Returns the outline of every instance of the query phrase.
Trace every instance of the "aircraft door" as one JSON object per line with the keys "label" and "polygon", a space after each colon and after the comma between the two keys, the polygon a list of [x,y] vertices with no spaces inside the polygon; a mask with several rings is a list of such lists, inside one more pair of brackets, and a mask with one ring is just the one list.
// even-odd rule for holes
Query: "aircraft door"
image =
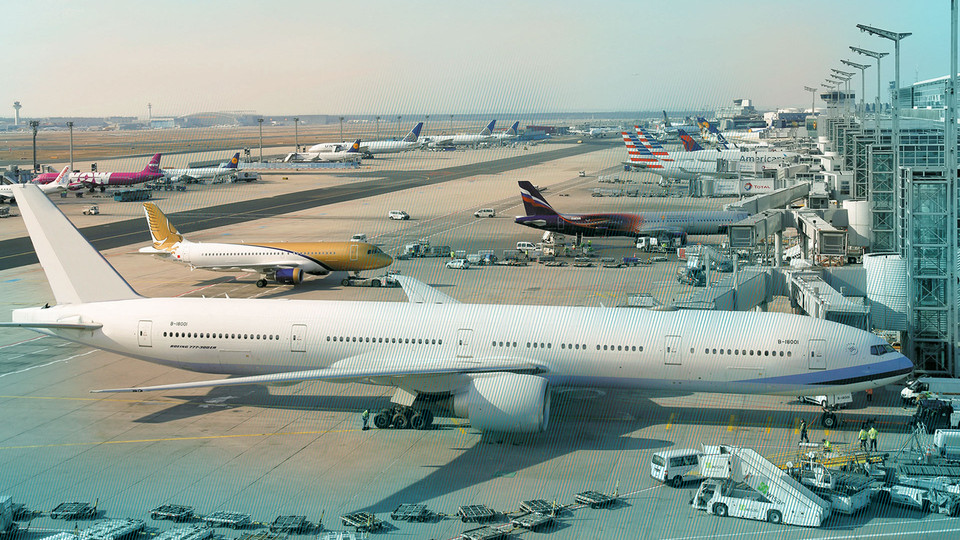
{"label": "aircraft door", "polygon": [[292,326],[291,339],[291,352],[305,352],[305,340],[307,328],[306,325],[296,324]]}
{"label": "aircraft door", "polygon": [[472,358],[472,347],[473,329],[459,329],[457,335],[457,358]]}
{"label": "aircraft door", "polygon": [[357,261],[359,256],[359,246],[355,244],[352,244],[349,251],[350,255],[350,260],[353,261]]}
{"label": "aircraft door", "polygon": [[138,326],[138,343],[140,347],[152,347],[152,321],[148,320],[140,320]]}
{"label": "aircraft door", "polygon": [[664,365],[682,365],[681,346],[681,336],[669,335],[665,336],[664,359]]}
{"label": "aircraft door", "polygon": [[808,368],[811,370],[826,370],[826,358],[824,353],[825,349],[825,340],[815,339],[808,340],[809,358]]}

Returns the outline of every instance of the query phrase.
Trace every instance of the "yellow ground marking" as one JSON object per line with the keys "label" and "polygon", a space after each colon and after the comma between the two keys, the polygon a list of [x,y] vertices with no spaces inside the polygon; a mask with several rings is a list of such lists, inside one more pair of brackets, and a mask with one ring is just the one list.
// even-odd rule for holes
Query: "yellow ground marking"
{"label": "yellow ground marking", "polygon": [[729,422],[727,427],[727,431],[730,432],[734,431],[737,418],[736,414],[732,414],[731,413]]}
{"label": "yellow ground marking", "polygon": [[671,413],[668,422],[665,427],[665,430],[669,430],[676,416],[676,413]]}
{"label": "yellow ground marking", "polygon": [[121,440],[81,442],[11,446],[2,446],[0,450],[27,449],[62,447],[107,445],[124,444],[136,444],[160,442],[183,441],[238,438],[304,435],[312,435],[332,433],[343,433],[359,431],[359,429],[344,429],[340,430],[330,430],[310,431],[263,433],[200,436]]}
{"label": "yellow ground marking", "polygon": [[773,422],[773,418],[772,416],[768,416],[767,418],[767,422],[765,430],[766,435],[771,433],[771,427]]}

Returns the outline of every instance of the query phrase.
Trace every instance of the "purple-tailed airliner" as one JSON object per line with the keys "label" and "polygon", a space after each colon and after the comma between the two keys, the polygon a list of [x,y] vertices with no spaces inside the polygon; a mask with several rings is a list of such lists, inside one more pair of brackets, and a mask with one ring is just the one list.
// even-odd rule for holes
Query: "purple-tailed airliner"
{"label": "purple-tailed airliner", "polygon": [[[159,166],[161,154],[157,152],[143,170],[138,172],[72,172],[69,176],[69,182],[72,190],[85,187],[92,191],[99,187],[102,192],[109,186],[127,186],[162,179],[164,175]],[[56,179],[57,173],[43,173],[36,178],[36,182],[40,184],[48,183]]]}
{"label": "purple-tailed airliner", "polygon": [[618,236],[625,237],[656,237],[661,239],[678,238],[685,244],[687,235],[726,234],[728,226],[747,218],[750,214],[746,212],[718,211],[647,211],[634,214],[621,213],[565,214],[557,213],[537,189],[529,181],[519,181],[526,215],[516,217],[515,222],[522,225],[559,234],[576,235],[578,240],[585,236],[590,237]]}

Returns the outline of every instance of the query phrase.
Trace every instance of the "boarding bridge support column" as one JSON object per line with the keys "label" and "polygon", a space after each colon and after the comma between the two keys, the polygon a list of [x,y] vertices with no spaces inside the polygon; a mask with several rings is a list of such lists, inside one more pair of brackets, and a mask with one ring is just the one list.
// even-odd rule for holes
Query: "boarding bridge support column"
{"label": "boarding bridge support column", "polygon": [[782,249],[782,231],[777,231],[775,234],[775,254],[774,267],[778,269],[781,265]]}

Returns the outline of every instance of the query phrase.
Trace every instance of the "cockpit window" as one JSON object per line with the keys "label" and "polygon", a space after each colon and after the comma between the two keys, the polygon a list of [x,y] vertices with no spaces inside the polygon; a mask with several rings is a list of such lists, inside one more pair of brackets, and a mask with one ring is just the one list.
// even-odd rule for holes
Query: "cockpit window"
{"label": "cockpit window", "polygon": [[883,343],[885,344],[875,345],[871,346],[870,351],[871,355],[878,356],[895,351],[891,344]]}

